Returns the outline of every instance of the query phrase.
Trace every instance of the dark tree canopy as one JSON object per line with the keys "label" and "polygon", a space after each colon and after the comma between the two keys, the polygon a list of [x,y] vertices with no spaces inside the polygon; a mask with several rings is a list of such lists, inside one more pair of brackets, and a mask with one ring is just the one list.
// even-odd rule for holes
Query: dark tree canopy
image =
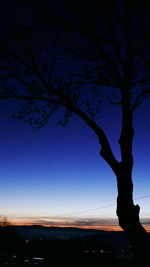
{"label": "dark tree canopy", "polygon": [[121,103],[121,91],[124,86],[130,86],[131,98],[131,107],[133,111],[146,98],[149,91],[150,72],[149,21],[149,9],[146,1],[104,1],[79,1],[29,1],[5,1],[5,3],[1,3],[1,34],[0,38],[1,56],[1,81],[2,95],[13,94],[17,93],[31,97],[46,98],[49,100],[47,105],[41,103],[37,105],[37,101],[34,109],[42,111],[40,118],[32,111],[29,116],[25,116],[32,124],[37,123],[43,124],[47,123],[48,117],[61,106],[65,106],[65,118],[61,121],[64,125],[70,116],[72,111],[68,105],[71,105],[79,108],[88,114],[94,120],[99,118],[100,106],[103,101],[116,105]]}
{"label": "dark tree canopy", "polygon": [[22,119],[27,122],[36,127],[44,126],[55,112],[60,109],[64,108],[64,116],[57,122],[62,125],[66,125],[73,112],[79,115],[95,132],[100,140],[101,146],[105,138],[106,150],[111,154],[109,145],[106,139],[106,136],[100,126],[101,106],[103,102],[115,105],[120,105],[122,112],[122,118],[125,122],[124,113],[128,119],[125,128],[132,129],[132,113],[149,95],[150,68],[149,23],[149,7],[147,1],[114,1],[110,0],[106,1],[75,1],[33,1],[29,0],[27,1],[18,1],[1,3],[1,27],[0,46],[1,90],[1,96],[8,96],[22,98],[27,100],[15,117]]}

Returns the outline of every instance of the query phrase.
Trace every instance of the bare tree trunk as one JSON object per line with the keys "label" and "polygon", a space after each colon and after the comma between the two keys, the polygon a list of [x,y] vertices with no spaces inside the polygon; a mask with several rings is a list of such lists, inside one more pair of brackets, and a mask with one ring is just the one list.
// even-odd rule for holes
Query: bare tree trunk
{"label": "bare tree trunk", "polygon": [[[139,261],[148,258],[148,236],[146,231],[140,222],[139,216],[140,208],[138,205],[134,205],[133,198],[133,185],[132,180],[133,158],[133,148],[132,150],[134,133],[133,124],[133,113],[131,107],[131,90],[129,86],[125,86],[121,89],[122,103],[122,129],[119,141],[120,146],[121,150],[121,157],[122,159],[115,171],[117,178],[118,193],[117,202],[117,214],[119,222],[120,227],[124,230],[130,243],[134,257]],[[128,83],[130,75],[128,75],[125,80]],[[128,74],[128,68],[127,69],[127,74]]]}
{"label": "bare tree trunk", "polygon": [[73,106],[71,110],[81,117],[87,124],[91,128],[92,128],[98,137],[101,147],[100,154],[109,165],[111,167],[117,178],[118,191],[117,206],[117,214],[119,221],[120,226],[126,234],[129,241],[131,245],[134,257],[138,260],[143,260],[148,258],[149,247],[148,246],[148,236],[146,231],[143,227],[140,222],[139,215],[140,208],[138,205],[134,205],[133,198],[133,188],[132,177],[133,161],[132,148],[134,133],[132,122],[132,113],[130,101],[130,91],[127,87],[121,91],[122,93],[122,129],[119,141],[120,146],[121,150],[121,157],[122,159],[120,163],[115,158],[108,140],[103,130],[81,110]]}
{"label": "bare tree trunk", "polygon": [[147,260],[149,256],[149,250],[148,235],[146,231],[140,222],[139,216],[140,208],[138,205],[134,205],[133,198],[133,187],[131,175],[130,177],[125,177],[125,173],[119,177],[117,177],[118,185],[117,209],[117,214],[119,222],[120,227],[123,229],[126,234],[131,246],[134,258],[138,261],[142,261],[142,262]]}

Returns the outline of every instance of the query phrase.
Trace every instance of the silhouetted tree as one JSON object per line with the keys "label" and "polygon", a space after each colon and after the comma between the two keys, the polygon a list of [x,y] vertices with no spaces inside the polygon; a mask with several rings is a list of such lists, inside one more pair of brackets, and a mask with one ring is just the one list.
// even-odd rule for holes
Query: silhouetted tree
{"label": "silhouetted tree", "polygon": [[[133,117],[135,111],[149,95],[150,71],[150,21],[148,1],[138,0],[127,1],[129,0],[81,1],[76,0],[36,1],[27,0],[21,2],[17,1],[1,3],[1,29],[2,27],[0,38],[1,98],[16,98],[24,100],[22,108],[14,116],[37,127],[44,126],[58,109],[64,109],[64,117],[58,122],[65,126],[74,112],[95,132],[101,146],[100,155],[109,165],[116,175],[118,192],[117,203],[117,214],[121,228],[125,231],[132,246],[134,254],[138,257],[147,253],[147,234],[140,222],[139,215],[140,207],[133,202],[133,184],[132,180],[133,158],[133,140],[134,136]],[[119,111],[122,118],[119,142],[121,157],[120,162],[116,159],[106,134],[102,128],[100,119],[101,113],[101,106],[103,102],[121,107]]]}

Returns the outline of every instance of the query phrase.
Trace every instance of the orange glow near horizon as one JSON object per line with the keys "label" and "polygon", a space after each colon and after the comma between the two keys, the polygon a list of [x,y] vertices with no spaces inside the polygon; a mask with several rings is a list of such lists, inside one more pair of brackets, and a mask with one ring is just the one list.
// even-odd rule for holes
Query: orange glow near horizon
{"label": "orange glow near horizon", "polygon": [[[98,230],[111,231],[122,231],[122,229],[118,226],[113,225],[115,226],[104,225],[106,226],[102,225],[86,226],[82,226],[74,224],[66,224],[68,225],[61,224],[57,225],[53,224],[44,224],[42,225],[41,226],[46,227],[56,227],[69,228],[74,227],[72,228],[88,229]],[[27,223],[26,223],[17,222],[12,224],[15,226],[27,226],[38,225],[40,226],[39,224]]]}
{"label": "orange glow near horizon", "polygon": [[[98,230],[109,231],[123,231],[120,226],[114,225],[115,226],[111,225],[110,226],[108,225],[101,225],[87,226],[83,226],[71,224],[72,225],[67,225],[59,224],[61,225],[47,224],[49,225],[43,224],[45,225],[41,225],[41,226],[46,227],[56,227],[69,228],[74,227],[72,228],[88,229]],[[31,226],[36,224],[28,223],[13,223],[14,226]],[[150,226],[146,225],[143,225],[147,232],[150,233]],[[39,225],[40,226],[38,223],[37,225]]]}
{"label": "orange glow near horizon", "polygon": [[[25,225],[28,226],[37,225],[47,227],[63,227],[65,228],[72,227],[84,229],[88,229],[108,231],[123,231],[120,226],[114,223],[114,224],[112,223],[108,220],[108,222],[106,220],[106,223],[101,225],[102,224],[92,225],[83,225],[72,223],[74,222],[66,224],[60,221],[60,223],[57,221],[56,225],[55,223],[49,224],[45,224],[47,223],[40,224],[35,221],[21,220],[14,220],[11,224],[15,226],[21,226]],[[143,224],[143,226],[146,230],[149,234],[150,232],[150,225],[148,224]],[[110,222],[110,225],[109,223]]]}

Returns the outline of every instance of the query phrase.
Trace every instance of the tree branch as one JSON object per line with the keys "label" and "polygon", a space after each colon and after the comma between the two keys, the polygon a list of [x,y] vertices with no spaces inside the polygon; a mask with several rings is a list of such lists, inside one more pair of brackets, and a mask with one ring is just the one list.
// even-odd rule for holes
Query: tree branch
{"label": "tree branch", "polygon": [[143,103],[143,102],[147,96],[150,96],[150,90],[148,89],[143,91],[137,96],[137,97],[133,105],[131,110],[132,110],[133,113],[137,107],[142,103]]}
{"label": "tree branch", "polygon": [[70,107],[73,112],[77,114],[80,118],[82,118],[85,123],[94,131],[98,138],[101,145],[100,155],[104,158],[104,160],[108,163],[115,173],[117,172],[119,166],[119,162],[116,159],[112,152],[111,147],[107,138],[102,128],[98,125],[90,118],[89,118],[87,114],[76,107]]}
{"label": "tree branch", "polygon": [[30,101],[31,100],[38,101],[42,101],[46,102],[50,104],[54,104],[54,105],[58,104],[61,106],[67,107],[70,111],[76,114],[93,130],[98,138],[101,145],[101,149],[100,154],[104,159],[110,166],[114,172],[117,172],[118,166],[119,168],[119,163],[116,159],[112,152],[111,147],[107,138],[102,128],[98,125],[84,112],[77,107],[73,106],[69,101],[68,99],[68,103],[66,98],[65,102],[53,99],[51,99],[47,97],[40,96],[40,97],[35,96],[31,96],[15,94],[12,94],[8,95],[0,95],[0,99],[10,99],[8,98],[15,99],[26,100]]}

